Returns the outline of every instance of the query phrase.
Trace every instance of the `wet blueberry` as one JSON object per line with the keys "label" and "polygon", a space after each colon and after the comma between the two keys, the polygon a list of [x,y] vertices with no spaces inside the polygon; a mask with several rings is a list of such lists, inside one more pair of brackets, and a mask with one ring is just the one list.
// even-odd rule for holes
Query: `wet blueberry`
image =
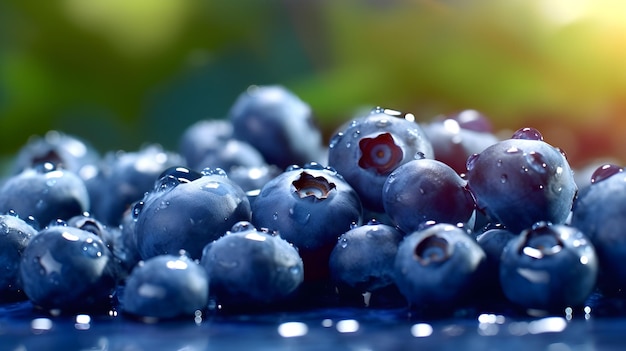
{"label": "wet blueberry", "polygon": [[553,225],[543,222],[524,231],[517,237],[509,242],[502,253],[500,265],[500,280],[505,296],[513,302],[525,308],[553,311],[561,311],[566,307],[573,307],[582,305],[595,287],[598,270],[598,261],[593,245],[581,231],[573,227],[562,224]]}
{"label": "wet blueberry", "polygon": [[297,247],[307,267],[305,272],[307,280],[316,279],[326,279],[328,275],[328,257],[339,236],[349,230],[352,224],[361,224],[362,207],[360,200],[354,189],[333,169],[325,168],[318,164],[311,163],[301,167],[292,167],[265,184],[252,204],[252,223],[258,228],[264,228],[278,232],[280,236]]}
{"label": "wet blueberry", "polygon": [[304,278],[304,269],[302,261],[296,249],[278,235],[258,230],[248,222],[242,222],[234,225],[231,231],[205,247],[201,262],[209,274],[211,295],[225,308],[240,308],[244,306],[251,308],[275,305],[289,298],[300,286]]}
{"label": "wet blueberry", "polygon": [[243,220],[250,220],[250,203],[245,193],[239,186],[228,179],[224,172],[201,173],[181,167],[167,169],[156,183],[154,190],[146,195],[142,202],[136,205],[134,209],[136,221],[135,226],[135,238],[138,251],[144,260],[154,256],[165,254],[176,254],[183,248],[192,259],[199,259],[204,246],[221,236],[236,223]]}
{"label": "wet blueberry", "polygon": [[597,168],[589,181],[589,185],[581,188],[573,207],[571,225],[577,228],[588,236],[597,253],[600,264],[600,270],[598,278],[598,284],[601,290],[607,295],[623,294],[626,289],[626,268],[623,261],[626,256],[626,238],[624,234],[626,206],[626,175],[620,166],[613,164],[607,164]]}
{"label": "wet blueberry", "polygon": [[201,311],[207,306],[209,294],[209,279],[204,268],[194,261],[184,255],[159,255],[142,262],[133,269],[126,282],[122,298],[122,305],[123,311],[148,322],[187,316],[193,317],[197,311]]}
{"label": "wet blueberry", "polygon": [[500,299],[504,297],[501,287],[500,278],[500,262],[502,253],[509,242],[519,235],[502,228],[491,228],[479,234],[476,238],[477,242],[486,254],[486,263],[484,284],[480,292],[480,298],[484,300],[489,300]]}
{"label": "wet blueberry", "polygon": [[45,227],[49,223],[58,219],[66,220],[73,216],[78,215],[89,210],[90,206],[89,195],[84,181],[73,172],[65,169],[59,168],[50,163],[45,163],[32,168],[26,169],[19,173],[8,178],[0,189],[0,213],[6,213],[12,211],[22,218],[33,217],[39,227]]}
{"label": "wet blueberry", "polygon": [[565,223],[569,216],[577,189],[569,163],[560,150],[539,139],[536,130],[515,133],[533,136],[503,140],[472,156],[468,160],[468,185],[475,197],[479,209],[485,212],[492,221],[505,225],[507,229],[518,233],[539,221],[546,221],[557,224]]}
{"label": "wet blueberry", "polygon": [[408,233],[419,229],[421,225],[429,221],[440,223],[462,223],[467,224],[473,216],[475,205],[474,198],[466,187],[466,181],[459,176],[452,168],[443,162],[431,159],[419,159],[410,161],[396,168],[388,177],[383,186],[382,198],[385,211],[397,227]]}
{"label": "wet blueberry", "polygon": [[4,301],[21,298],[25,298],[22,292],[18,281],[19,271],[19,263],[24,250],[30,241],[38,232],[29,224],[23,220],[13,215],[5,214],[7,215],[0,215],[0,301]]}
{"label": "wet blueberry", "polygon": [[200,120],[189,126],[183,133],[179,141],[179,152],[186,162],[187,167],[197,170],[201,170],[200,163],[206,154],[220,148],[229,140],[233,139],[233,126],[229,119],[215,119],[213,120]]}
{"label": "wet blueberry", "polygon": [[434,158],[432,146],[421,127],[417,123],[407,119],[399,112],[387,109],[377,108],[368,115],[357,118],[335,133],[330,142],[328,154],[328,165],[336,169],[358,193],[365,208],[377,212],[384,212],[381,195],[384,182],[392,171],[404,163],[417,158]]}
{"label": "wet blueberry", "polygon": [[331,253],[329,261],[332,281],[341,289],[346,288],[360,293],[371,292],[393,285],[394,262],[398,247],[404,236],[402,232],[391,226],[372,221],[361,226],[357,226],[341,235]]}
{"label": "wet blueberry", "polygon": [[466,162],[467,158],[475,153],[480,153],[489,146],[498,142],[498,139],[492,132],[490,123],[484,115],[475,110],[464,110],[457,113],[443,116],[439,116],[429,123],[423,125],[424,131],[431,142],[433,147],[435,159],[445,163],[455,170],[458,174],[467,173]]}
{"label": "wet blueberry", "polygon": [[486,254],[473,238],[463,229],[451,224],[440,223],[409,234],[400,244],[395,261],[395,281],[400,291],[405,297],[413,310],[425,309],[446,311],[468,301],[481,285],[486,262]]}
{"label": "wet blueberry", "polygon": [[116,287],[118,268],[110,252],[103,241],[95,234],[77,228],[60,225],[47,227],[32,238],[24,251],[20,262],[19,275],[24,292],[34,305],[45,310],[59,310],[63,312],[78,312],[105,309],[109,308],[111,301],[110,297]]}
{"label": "wet blueberry", "polygon": [[58,168],[63,168],[75,173],[83,180],[90,178],[96,170],[100,157],[95,148],[86,141],[76,136],[55,130],[51,130],[42,136],[34,136],[29,139],[26,144],[21,147],[16,156],[12,168],[12,174],[16,174],[21,172],[26,169],[45,163],[50,163],[54,165]]}
{"label": "wet blueberry", "polygon": [[302,164],[319,160],[322,149],[322,135],[314,120],[310,106],[284,87],[279,85],[269,85],[265,86],[251,86],[236,99],[228,114],[229,119],[233,125],[234,137],[250,144],[261,153],[267,163],[276,165],[282,169],[293,164]]}
{"label": "wet blueberry", "polygon": [[149,144],[136,151],[130,152],[123,151],[111,152],[105,155],[101,164],[97,175],[86,182],[90,194],[91,204],[90,213],[104,224],[111,226],[116,226],[120,224],[124,213],[129,208],[131,204],[143,198],[144,194],[153,188],[154,182],[165,169],[185,163],[180,155],[164,150],[159,144]]}

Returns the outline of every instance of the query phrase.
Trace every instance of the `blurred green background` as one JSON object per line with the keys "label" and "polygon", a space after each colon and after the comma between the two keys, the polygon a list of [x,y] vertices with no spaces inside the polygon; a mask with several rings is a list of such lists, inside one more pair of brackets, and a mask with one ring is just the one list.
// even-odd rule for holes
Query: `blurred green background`
{"label": "blurred green background", "polygon": [[626,110],[626,1],[559,0],[458,1],[394,0],[329,1],[319,0],[222,0],[175,1],[171,0],[64,0],[53,1],[5,0],[0,3],[0,156],[8,158],[32,135],[40,135],[53,128],[85,138],[102,152],[118,149],[134,149],[145,143],[155,142],[176,150],[181,132],[192,123],[203,118],[223,118],[237,96],[252,84],[283,84],[311,105],[327,137],[361,108],[379,105],[415,114],[423,122],[441,114],[473,107],[491,118],[496,130],[512,130],[530,125],[539,129],[547,141],[565,150],[574,166],[603,155],[625,160]]}

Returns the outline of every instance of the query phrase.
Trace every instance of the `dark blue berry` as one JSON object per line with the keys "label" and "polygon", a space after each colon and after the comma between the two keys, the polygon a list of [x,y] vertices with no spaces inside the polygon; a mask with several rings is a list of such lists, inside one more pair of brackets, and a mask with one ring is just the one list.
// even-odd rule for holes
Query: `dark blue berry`
{"label": "dark blue berry", "polygon": [[524,231],[517,237],[509,242],[502,253],[500,265],[500,280],[504,294],[511,301],[525,308],[553,311],[561,311],[566,307],[582,305],[595,287],[598,270],[598,261],[593,245],[581,231],[573,227],[562,224],[553,225],[543,222]]}
{"label": "dark blue berry", "polygon": [[336,169],[357,192],[365,208],[378,212],[384,211],[381,195],[384,182],[392,171],[401,165],[411,160],[423,158],[434,158],[433,150],[431,145],[420,125],[412,121],[400,117],[397,112],[386,109],[374,109],[371,114],[356,119],[334,134],[330,142],[328,154],[328,165]]}
{"label": "dark blue berry", "polygon": [[207,271],[210,279],[211,294],[224,308],[245,306],[252,308],[280,303],[289,297],[299,288],[304,278],[304,269],[302,260],[294,247],[278,235],[258,230],[248,222],[242,222],[234,225],[231,231],[206,246],[202,256],[201,263]]}
{"label": "dark blue berry", "polygon": [[569,216],[577,189],[569,163],[558,149],[543,141],[535,139],[507,139],[492,145],[479,154],[474,155],[468,159],[468,185],[475,197],[479,209],[485,212],[492,221],[505,225],[507,229],[518,233],[539,221],[548,221],[556,224],[565,223]]}
{"label": "dark blue berry", "polygon": [[292,164],[302,164],[314,161],[319,161],[322,149],[322,135],[314,120],[310,106],[284,87],[277,85],[269,85],[267,86],[253,86],[239,96],[229,111],[228,116],[233,125],[233,133],[236,138],[250,144],[260,152],[268,163],[276,165],[282,169]]}
{"label": "dark blue berry", "polygon": [[430,221],[446,223],[468,223],[474,214],[475,203],[472,195],[466,187],[466,182],[450,167],[444,163],[433,159],[422,159],[410,161],[396,168],[388,177],[383,187],[382,198],[385,211],[397,227],[406,232],[412,232],[420,228],[423,223]]}
{"label": "dark blue berry", "polygon": [[0,297],[0,301],[5,301],[17,298],[23,298],[23,296],[20,285],[18,281],[19,265],[23,252],[31,239],[39,232],[25,221],[13,215],[5,214],[7,215],[0,215],[0,268]]}
{"label": "dark blue berry", "polygon": [[20,262],[19,275],[24,292],[34,305],[45,310],[59,310],[63,312],[80,312],[105,309],[109,308],[111,301],[110,297],[115,289],[117,282],[118,267],[106,245],[97,235],[77,228],[59,225],[46,228],[33,237],[24,251]]}
{"label": "dark blue berry", "polygon": [[252,223],[258,228],[265,228],[279,233],[283,238],[297,247],[307,266],[306,276],[308,280],[320,273],[320,277],[328,277],[328,257],[339,236],[349,230],[353,223],[361,223],[362,208],[360,200],[354,189],[334,170],[322,167],[318,164],[307,164],[303,168],[297,167],[290,168],[267,183],[253,202],[252,209]]}
{"label": "dark blue berry", "polygon": [[58,219],[65,220],[89,210],[90,206],[89,195],[84,181],[73,172],[65,169],[61,169],[50,163],[45,163],[32,168],[25,169],[20,173],[9,177],[0,188],[0,213],[14,212],[22,218],[33,217],[39,227],[45,227],[49,223]]}
{"label": "dark blue berry", "polygon": [[459,306],[481,287],[486,261],[486,254],[473,238],[463,229],[451,224],[440,223],[409,234],[400,244],[395,261],[395,281],[400,291],[414,309],[435,309],[447,310],[454,306]]}
{"label": "dark blue berry", "polygon": [[168,169],[156,183],[154,191],[148,193],[140,204],[135,205],[135,234],[138,251],[143,260],[162,254],[177,254],[182,248],[194,259],[199,259],[205,245],[223,235],[233,224],[243,220],[250,220],[250,203],[241,187],[229,180],[223,172],[214,174],[197,172],[181,167]]}
{"label": "dark blue berry", "polygon": [[122,305],[123,311],[148,322],[187,316],[192,317],[207,307],[209,295],[209,280],[204,268],[194,261],[184,255],[159,255],[142,262],[133,269],[126,282],[122,298]]}

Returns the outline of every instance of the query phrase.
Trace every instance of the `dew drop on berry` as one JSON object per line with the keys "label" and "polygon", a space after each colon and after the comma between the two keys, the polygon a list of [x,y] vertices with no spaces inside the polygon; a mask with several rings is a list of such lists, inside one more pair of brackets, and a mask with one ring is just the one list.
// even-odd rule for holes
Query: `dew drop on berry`
{"label": "dew drop on berry", "polygon": [[379,128],[386,128],[390,125],[389,120],[385,119],[381,119],[377,121],[376,120],[375,125]]}
{"label": "dew drop on berry", "polygon": [[231,228],[230,232],[232,233],[243,232],[255,229],[253,225],[250,222],[246,221],[242,221],[235,223]]}
{"label": "dew drop on berry", "polygon": [[91,258],[97,258],[102,256],[103,254],[103,249],[99,243],[90,238],[86,239],[82,246],[82,250],[85,255]]}
{"label": "dew drop on berry", "polygon": [[535,171],[539,173],[545,173],[547,169],[547,164],[544,157],[541,153],[532,151],[524,155],[529,166]]}
{"label": "dew drop on berry", "polygon": [[341,238],[340,241],[340,247],[345,249],[346,247],[347,249],[348,243],[348,239],[346,238]]}
{"label": "dew drop on berry", "polygon": [[475,153],[471,155],[470,155],[467,160],[466,163],[466,167],[468,171],[472,171],[474,168],[479,157],[479,154]]}
{"label": "dew drop on berry", "polygon": [[333,148],[339,143],[342,138],[344,134],[341,132],[337,133],[336,133],[331,139],[329,143],[329,148]]}
{"label": "dew drop on berry", "polygon": [[503,184],[505,184],[508,180],[508,176],[506,174],[502,174],[500,178],[500,182]]}
{"label": "dew drop on berry", "polygon": [[352,137],[356,139],[360,137],[361,132],[358,130],[357,130],[352,133]]}
{"label": "dew drop on berry", "polygon": [[544,140],[542,135],[537,129],[530,127],[526,127],[524,128],[519,129],[512,135],[511,139],[518,139],[537,140],[542,141]]}
{"label": "dew drop on berry", "polygon": [[613,164],[606,164],[597,168],[593,173],[591,177],[591,183],[594,184],[606,179],[614,175],[623,171],[623,168]]}
{"label": "dew drop on berry", "polygon": [[290,165],[286,167],[285,171],[287,172],[294,171],[302,169],[303,168],[296,164],[292,164],[294,165]]}
{"label": "dew drop on berry", "polygon": [[135,203],[132,209],[132,213],[131,214],[132,218],[136,220],[144,207],[145,203],[142,201],[140,201]]}
{"label": "dew drop on berry", "polygon": [[227,174],[225,170],[221,168],[212,168],[208,167],[210,168],[205,168],[200,172],[202,176],[218,176],[222,177],[227,178]]}
{"label": "dew drop on berry", "polygon": [[424,153],[420,151],[419,151],[414,155],[414,159],[418,160],[423,159],[427,158],[426,157]]}

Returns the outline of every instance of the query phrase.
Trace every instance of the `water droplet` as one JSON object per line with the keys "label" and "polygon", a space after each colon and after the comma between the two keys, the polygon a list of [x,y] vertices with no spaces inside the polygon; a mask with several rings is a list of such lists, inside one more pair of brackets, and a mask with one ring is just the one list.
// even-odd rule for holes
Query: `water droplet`
{"label": "water droplet", "polygon": [[512,154],[521,152],[522,151],[518,148],[514,146],[512,146],[506,150],[504,151],[507,153]]}
{"label": "water droplet", "polygon": [[500,178],[500,182],[503,184],[507,182],[508,180],[508,176],[506,174],[502,174]]}
{"label": "water droplet", "polygon": [[534,170],[539,173],[546,173],[547,168],[547,164],[544,157],[541,153],[532,151],[524,155],[529,166]]}
{"label": "water droplet", "polygon": [[89,238],[84,241],[82,248],[82,251],[89,257],[94,258],[98,258],[102,256],[103,254],[103,249],[100,243],[90,238]]}
{"label": "water droplet", "polygon": [[341,248],[345,248],[344,249],[348,246],[348,239],[344,238],[341,238],[340,240],[340,244]]}
{"label": "water droplet", "polygon": [[367,223],[367,225],[373,226],[374,225],[379,225],[380,223],[377,219],[374,218],[370,219]]}
{"label": "water droplet", "polygon": [[278,220],[278,213],[276,212],[274,212],[272,216],[273,220]]}
{"label": "water droplet", "polygon": [[357,130],[352,133],[352,137],[355,138],[355,139],[360,137],[360,133],[362,133],[358,130]]}
{"label": "water droplet", "polygon": [[503,161],[500,159],[499,159],[496,164],[497,167],[502,167]]}
{"label": "water droplet", "polygon": [[160,209],[164,209],[168,207],[170,204],[170,202],[168,201],[161,201],[158,208]]}
{"label": "water droplet", "polygon": [[593,173],[591,177],[591,183],[594,184],[606,179],[614,175],[623,171],[623,168],[618,166],[614,164],[606,164],[597,168]]}
{"label": "water droplet", "polygon": [[140,202],[136,202],[132,210],[132,218],[136,220],[141,212],[145,205],[146,204],[142,201],[138,201]]}
{"label": "water droplet", "polygon": [[420,151],[419,151],[414,155],[414,159],[418,160],[423,159],[427,158],[426,157],[424,153]]}
{"label": "water droplet", "polygon": [[289,272],[294,275],[297,275],[301,273],[301,269],[300,267],[296,265],[297,266],[292,266],[289,268]]}
{"label": "water droplet", "polygon": [[202,170],[201,173],[204,176],[210,176],[214,175],[215,176],[219,176],[227,178],[227,172],[221,168],[213,168],[207,167]]}
{"label": "water droplet", "polygon": [[333,148],[335,147],[337,143],[339,143],[342,138],[344,134],[341,132],[339,132],[332,136],[332,137],[329,143],[329,148]]}
{"label": "water droplet", "polygon": [[466,163],[466,167],[468,171],[472,171],[475,166],[477,161],[479,157],[479,154],[475,153],[471,155],[470,155],[467,160]]}
{"label": "water droplet", "polygon": [[352,145],[352,143],[348,141],[347,143],[346,141],[346,148],[350,148]]}
{"label": "water droplet", "polygon": [[530,127],[526,127],[524,128],[519,129],[512,135],[511,139],[518,139],[537,140],[542,141],[544,140],[542,135],[537,129]]}
{"label": "water droplet", "polygon": [[241,221],[236,223],[232,226],[232,227],[230,231],[231,233],[244,232],[252,230],[255,230],[255,228],[250,222],[246,221]]}
{"label": "water droplet", "polygon": [[302,167],[296,164],[292,164],[292,165],[287,166],[285,170],[287,172],[295,171],[303,169],[302,168]]}
{"label": "water droplet", "polygon": [[388,127],[390,123],[388,119],[381,119],[375,122],[375,126],[379,128],[386,128]]}

